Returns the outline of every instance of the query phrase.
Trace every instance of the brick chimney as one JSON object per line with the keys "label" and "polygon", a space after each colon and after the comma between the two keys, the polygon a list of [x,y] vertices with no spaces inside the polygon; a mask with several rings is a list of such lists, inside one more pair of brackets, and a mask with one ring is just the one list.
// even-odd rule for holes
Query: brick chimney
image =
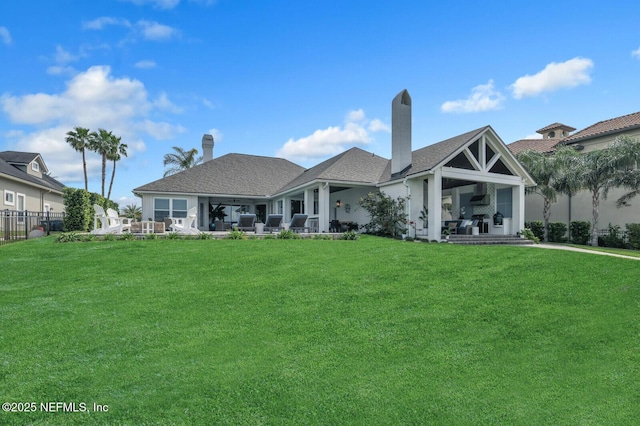
{"label": "brick chimney", "polygon": [[212,135],[208,134],[204,134],[202,138],[203,161],[204,163],[213,159],[213,155],[214,139]]}
{"label": "brick chimney", "polygon": [[392,101],[392,145],[391,174],[399,173],[411,165],[412,157],[412,135],[411,137],[412,128],[411,97],[406,89],[398,94]]}

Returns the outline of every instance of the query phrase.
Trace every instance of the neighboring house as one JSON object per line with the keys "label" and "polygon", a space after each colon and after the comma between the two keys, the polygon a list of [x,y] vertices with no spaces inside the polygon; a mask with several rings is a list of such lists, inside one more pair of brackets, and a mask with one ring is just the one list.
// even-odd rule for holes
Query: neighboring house
{"label": "neighboring house", "polygon": [[64,185],[48,175],[49,171],[40,154],[11,151],[0,152],[0,191],[2,198],[0,205],[0,210],[10,210],[40,212],[53,211],[59,213],[64,211],[64,206],[62,192]]}
{"label": "neighboring house", "polygon": [[[184,217],[189,207],[198,206],[198,229],[208,230],[210,219],[208,215],[209,206],[223,205],[228,215],[226,220],[234,223],[241,212],[254,213],[263,221],[269,213],[281,213],[288,221],[295,212],[309,215],[308,225],[322,233],[329,230],[331,220],[364,224],[369,222],[368,212],[358,207],[359,199],[370,192],[381,191],[393,197],[408,197],[407,207],[408,219],[416,223],[415,233],[426,235],[431,239],[440,239],[442,220],[459,217],[460,208],[464,207],[464,217],[470,219],[475,215],[487,222],[486,232],[513,234],[524,228],[524,188],[535,183],[491,127],[487,126],[429,146],[413,151],[411,136],[411,98],[405,89],[392,100],[392,159],[388,160],[358,148],[352,148],[309,169],[305,169],[284,159],[237,154],[229,154],[213,159],[213,141],[210,135],[203,136],[204,162],[192,168],[136,188],[132,192],[142,198],[143,217],[159,221],[169,216]],[[425,230],[419,217],[424,205],[428,208],[429,223],[436,224]],[[503,226],[494,226],[490,219],[499,210],[506,219]]]}
{"label": "neighboring house", "polygon": [[[640,139],[640,111],[632,114],[601,121],[572,134],[575,129],[559,123],[555,123],[537,131],[543,135],[542,139],[520,140],[507,145],[514,155],[529,149],[544,153],[552,153],[556,147],[563,145],[572,146],[581,151],[586,152],[607,148],[618,136],[627,135]],[[606,200],[600,199],[599,228],[606,228],[609,223],[620,225],[623,229],[626,223],[640,223],[640,198],[636,198],[626,205],[620,208],[616,208],[616,200],[626,192],[623,188],[610,191]],[[591,194],[587,191],[582,191],[570,197],[561,194],[551,208],[551,221],[568,223],[575,220],[592,222],[592,205]],[[525,217],[527,221],[542,220],[543,202],[542,198],[536,194],[531,194],[526,197],[525,209],[526,213]]]}

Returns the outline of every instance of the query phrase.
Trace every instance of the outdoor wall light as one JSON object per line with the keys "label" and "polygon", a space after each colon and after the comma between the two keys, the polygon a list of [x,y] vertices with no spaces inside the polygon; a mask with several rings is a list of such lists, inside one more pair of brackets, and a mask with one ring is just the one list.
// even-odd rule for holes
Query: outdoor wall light
{"label": "outdoor wall light", "polygon": [[336,202],[336,208],[340,208],[341,206],[341,202],[342,201],[338,200]]}

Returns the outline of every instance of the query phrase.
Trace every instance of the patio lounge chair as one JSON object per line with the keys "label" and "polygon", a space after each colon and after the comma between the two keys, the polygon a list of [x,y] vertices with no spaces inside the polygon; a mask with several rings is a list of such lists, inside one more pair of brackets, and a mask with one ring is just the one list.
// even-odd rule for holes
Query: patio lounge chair
{"label": "patio lounge chair", "polygon": [[266,219],[264,227],[264,231],[267,232],[279,231],[283,229],[282,224],[283,214],[269,214]]}
{"label": "patio lounge chair", "polygon": [[[103,235],[113,233],[122,233],[124,225],[120,222],[116,212],[110,209],[106,213],[102,206],[94,204],[95,215],[94,216],[94,229],[89,233],[96,235]],[[115,214],[115,219],[109,216]],[[98,228],[98,221],[100,225]],[[127,226],[130,228],[130,225]]]}
{"label": "patio lounge chair", "polygon": [[111,208],[107,208],[107,213],[109,224],[109,228],[115,230],[114,234],[115,233],[131,232],[131,225],[130,218],[123,218],[119,217],[117,212]]}
{"label": "patio lounge chair", "polygon": [[255,231],[256,214],[240,214],[239,219],[237,225],[237,229],[241,231]]}
{"label": "patio lounge chair", "polygon": [[293,215],[289,227],[289,229],[295,232],[300,232],[305,231],[309,232],[310,228],[311,227],[305,226],[306,220],[307,222],[308,215],[298,213]]}
{"label": "patio lounge chair", "polygon": [[196,226],[197,212],[197,207],[193,207],[187,211],[187,218],[171,218],[172,222],[170,226],[171,231],[181,234],[187,234],[196,235],[200,232]]}

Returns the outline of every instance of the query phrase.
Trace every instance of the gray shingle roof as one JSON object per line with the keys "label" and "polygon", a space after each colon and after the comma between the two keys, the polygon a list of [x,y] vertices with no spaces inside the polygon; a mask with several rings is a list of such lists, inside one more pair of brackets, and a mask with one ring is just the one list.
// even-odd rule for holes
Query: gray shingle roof
{"label": "gray shingle roof", "polygon": [[391,166],[389,162],[380,180],[381,182],[385,182],[403,178],[415,174],[431,170],[445,160],[464,145],[474,140],[484,132],[490,128],[490,126],[486,126],[457,136],[425,147],[412,152],[412,165],[402,172],[391,177]]}
{"label": "gray shingle roof", "polygon": [[43,174],[42,178],[28,174],[28,173],[13,165],[14,164],[24,165],[28,164],[40,155],[36,153],[28,153],[12,151],[0,152],[0,173],[15,178],[17,178],[25,182],[54,190],[54,191],[61,192],[65,185],[50,176]]}
{"label": "gray shingle roof", "polygon": [[187,193],[208,195],[223,194],[262,197],[272,195],[303,172],[304,168],[285,159],[239,154],[228,154],[196,166],[192,168],[166,177],[136,188],[133,192],[150,192]]}
{"label": "gray shingle roof", "polygon": [[315,180],[323,180],[335,182],[345,182],[369,184],[378,182],[389,161],[389,160],[358,148],[352,148],[325,161],[305,171],[285,186],[279,192],[288,190],[306,184]]}

